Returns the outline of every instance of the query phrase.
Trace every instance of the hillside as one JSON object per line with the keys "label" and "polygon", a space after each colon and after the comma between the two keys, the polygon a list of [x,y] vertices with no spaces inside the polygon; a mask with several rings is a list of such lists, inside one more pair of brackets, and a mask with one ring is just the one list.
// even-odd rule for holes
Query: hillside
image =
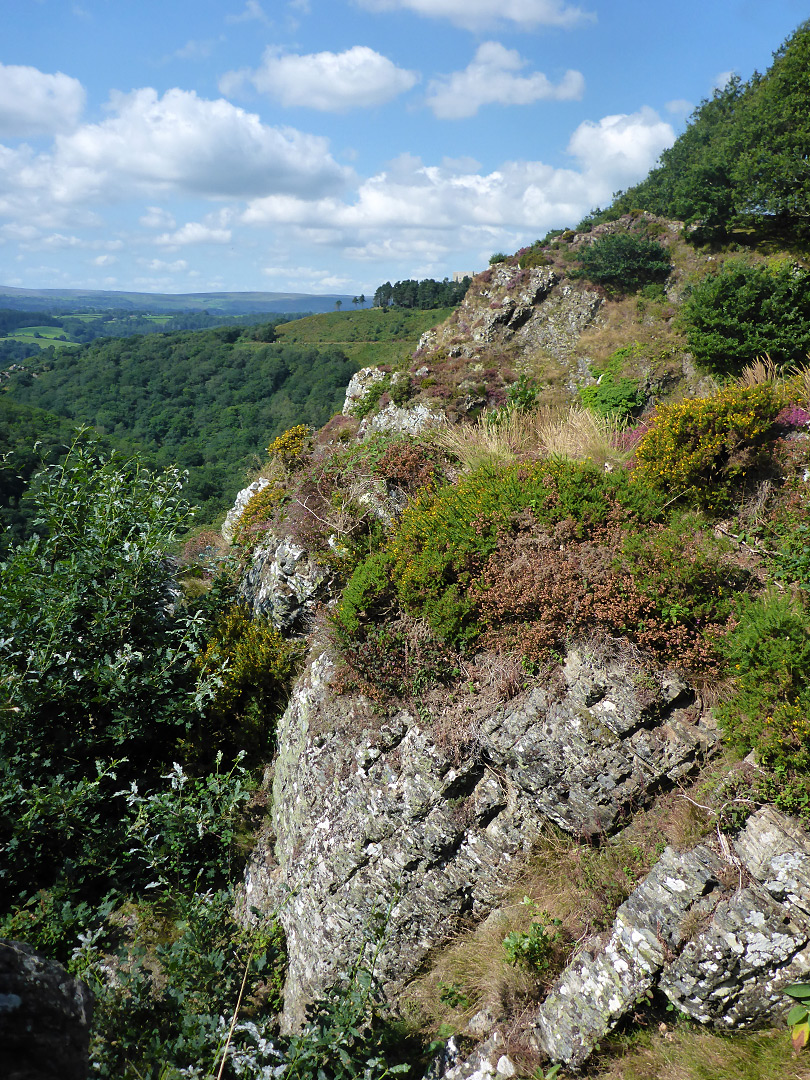
{"label": "hillside", "polygon": [[170,294],[71,289],[24,289],[0,285],[0,307],[38,311],[46,311],[50,314],[87,310],[91,311],[132,310],[156,314],[198,311],[233,315],[250,314],[328,311],[334,309],[336,302],[351,303],[352,297],[336,294],[321,295],[297,293],[255,292],[226,292]]}
{"label": "hillside", "polygon": [[[196,454],[242,489],[222,530],[182,539],[190,519],[180,476],[114,460],[87,434],[32,485],[38,535],[10,546],[0,566],[0,840],[12,856],[0,869],[0,933],[56,957],[95,990],[92,1074],[111,1080],[314,1080],[500,1080],[810,1080],[810,279],[803,204],[769,205],[743,134],[768,121],[780,139],[767,145],[799,170],[808,159],[794,89],[807,112],[806,23],[777,55],[773,71],[725,90],[704,107],[650,182],[662,196],[653,213],[625,192],[610,209],[493,262],[439,326],[431,313],[341,311],[274,328],[216,330],[96,343],[13,375],[1,402],[30,429],[33,403],[142,441],[165,462]],[[674,178],[704,176],[716,162],[728,213],[686,206]],[[345,387],[364,333],[383,351]],[[794,142],[769,110],[777,87],[796,123]],[[252,443],[259,459],[247,478],[238,470]]]}
{"label": "hillside", "polygon": [[277,328],[278,340],[289,344],[324,345],[337,345],[358,368],[380,364],[397,367],[409,362],[422,334],[448,317],[452,309],[411,310],[374,308],[369,310],[344,311],[303,318]]}

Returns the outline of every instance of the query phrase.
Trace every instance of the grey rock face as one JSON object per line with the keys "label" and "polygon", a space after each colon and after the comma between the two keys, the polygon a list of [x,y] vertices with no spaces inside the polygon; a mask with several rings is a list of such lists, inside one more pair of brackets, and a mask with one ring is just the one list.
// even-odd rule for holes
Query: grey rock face
{"label": "grey rock face", "polygon": [[93,998],[85,984],[69,975],[61,965],[38,954],[28,945],[3,939],[0,943],[0,1074],[6,1080],[86,1080],[88,1069],[88,1050]]}
{"label": "grey rock face", "polygon": [[251,563],[240,584],[240,595],[252,609],[254,615],[269,617],[275,628],[286,634],[298,634],[306,632],[308,621],[316,605],[328,595],[330,580],[329,571],[314,559],[306,549],[287,539],[271,538],[270,542],[254,551]]}
{"label": "grey rock face", "polygon": [[[509,266],[492,267],[490,281],[484,283],[477,279],[476,288],[467,295],[458,310],[456,319],[426,332],[419,341],[419,350],[431,351],[441,347],[447,348],[451,355],[473,356],[484,346],[509,345],[528,352],[542,351],[560,360],[568,359],[583,329],[594,320],[603,302],[595,291],[574,287],[562,281],[552,268],[519,269]],[[466,328],[463,342],[455,345],[452,340],[458,335],[458,327]]]}
{"label": "grey rock face", "polygon": [[416,435],[430,427],[437,427],[446,421],[443,414],[429,408],[422,403],[409,408],[400,407],[391,402],[377,413],[362,421],[359,434],[364,437],[376,432],[411,435]]}
{"label": "grey rock face", "polygon": [[[679,1009],[701,1022],[725,1029],[766,1025],[782,1019],[792,1003],[782,992],[785,985],[806,980],[810,970],[810,836],[770,807],[755,813],[735,843],[737,865],[725,862],[703,845],[682,856],[669,850],[619,910],[608,944],[595,956],[579,956],[568,966],[531,1021],[535,1043],[553,1059],[575,1068],[585,1061],[599,1041],[644,992],[657,985]],[[734,892],[720,884],[737,874],[740,883]]]}
{"label": "grey rock face", "polygon": [[654,983],[668,956],[683,943],[684,918],[698,905],[705,907],[708,897],[720,887],[719,875],[724,868],[720,860],[707,848],[699,847],[687,856],[680,856],[668,848],[653,870],[619,909],[610,938],[598,956],[582,956],[568,966],[533,1019],[535,1043],[553,1059],[577,1067],[589,1057],[597,1043]]}
{"label": "grey rock face", "polygon": [[357,957],[374,908],[388,912],[388,937],[378,968],[390,991],[397,993],[435,945],[446,939],[459,915],[483,918],[498,904],[517,857],[529,848],[549,818],[578,836],[609,830],[631,803],[643,802],[649,789],[681,778],[715,743],[715,731],[687,720],[688,692],[676,678],[662,674],[652,686],[637,687],[619,663],[591,661],[572,649],[559,686],[540,686],[506,705],[496,707],[460,741],[457,759],[447,752],[432,725],[405,710],[383,722],[366,699],[334,696],[328,689],[333,667],[325,656],[314,660],[299,683],[279,728],[279,755],[275,768],[273,808],[277,864],[269,851],[257,850],[247,876],[248,908],[279,908],[290,951],[285,1011],[290,1024],[300,1021],[305,1003]]}
{"label": "grey rock face", "polygon": [[372,387],[386,378],[386,374],[377,367],[367,367],[355,373],[350,380],[346,392],[344,404],[342,410],[343,415],[350,415],[355,408],[361,404]]}

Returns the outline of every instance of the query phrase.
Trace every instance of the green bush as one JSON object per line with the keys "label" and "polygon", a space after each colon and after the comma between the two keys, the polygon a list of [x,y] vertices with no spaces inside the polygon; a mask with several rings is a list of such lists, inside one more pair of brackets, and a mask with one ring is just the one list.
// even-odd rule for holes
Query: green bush
{"label": "green bush", "polygon": [[668,250],[657,242],[639,238],[630,234],[607,235],[580,249],[577,256],[581,269],[577,274],[603,286],[610,291],[620,293],[633,293],[646,284],[665,281],[671,272],[671,264]]}
{"label": "green bush", "polygon": [[686,495],[710,509],[719,509],[727,503],[731,486],[761,465],[764,455],[762,447],[772,429],[782,404],[780,392],[773,384],[762,384],[751,387],[730,386],[710,397],[685,400],[679,403],[659,407],[648,430],[638,444],[636,452],[640,472],[648,482],[675,497]]}
{"label": "green bush", "polygon": [[718,715],[727,739],[743,753],[754,749],[759,763],[767,772],[760,785],[760,795],[788,812],[810,816],[810,613],[789,595],[770,592],[759,598],[741,597],[736,614],[738,622],[727,638],[725,651],[735,677],[735,689],[730,699],[719,706]]}
{"label": "green bush", "polygon": [[719,271],[704,278],[694,286],[682,309],[681,318],[689,346],[697,362],[706,369],[721,374],[736,374],[758,357],[768,355],[776,365],[803,361],[810,350],[810,272],[786,262],[753,266],[740,261],[728,261]]}
{"label": "green bush", "polygon": [[437,637],[459,648],[472,643],[482,630],[475,618],[474,585],[489,557],[495,552],[501,534],[518,514],[527,513],[540,529],[569,521],[572,534],[581,537],[610,519],[649,521],[657,515],[659,500],[645,483],[636,483],[623,471],[605,474],[588,463],[547,461],[531,465],[516,464],[505,468],[487,467],[434,491],[425,489],[407,506],[384,551],[370,556],[353,571],[335,617],[348,634],[362,633],[359,612],[370,621],[397,603],[404,612],[426,619]]}
{"label": "green bush", "polygon": [[638,381],[634,379],[614,376],[610,371],[602,374],[597,385],[580,388],[578,392],[582,404],[602,416],[612,416],[621,421],[626,421],[644,405],[644,396],[640,391]]}

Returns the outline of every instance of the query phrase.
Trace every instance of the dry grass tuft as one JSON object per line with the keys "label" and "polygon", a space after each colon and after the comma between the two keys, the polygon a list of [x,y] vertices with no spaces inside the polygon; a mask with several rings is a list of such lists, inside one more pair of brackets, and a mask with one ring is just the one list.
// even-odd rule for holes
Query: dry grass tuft
{"label": "dry grass tuft", "polygon": [[535,414],[515,411],[495,420],[491,414],[482,416],[476,422],[454,426],[441,431],[437,438],[438,445],[458,459],[466,470],[473,471],[486,464],[507,464],[537,455],[537,438]]}
{"label": "dry grass tuft", "polygon": [[561,414],[552,410],[542,410],[537,414],[537,433],[540,445],[545,455],[554,456],[576,461],[592,460],[595,465],[602,467],[617,465],[628,458],[628,452],[619,448],[619,437],[623,428],[615,419],[601,416],[586,408],[573,405],[568,411]]}
{"label": "dry grass tuft", "polygon": [[757,357],[753,362],[745,366],[736,381],[740,386],[749,387],[771,383],[776,383],[780,381],[780,375],[775,365],[768,354],[761,357]]}
{"label": "dry grass tuft", "polygon": [[612,419],[600,416],[581,405],[563,409],[547,407],[531,412],[514,411],[504,417],[482,416],[475,423],[455,426],[442,431],[438,437],[439,446],[457,458],[465,470],[472,471],[484,465],[498,465],[550,456],[579,461],[590,459],[599,467],[614,467],[628,458],[628,452],[620,448],[621,425]]}
{"label": "dry grass tuft", "polygon": [[614,1047],[614,1058],[606,1064],[593,1066],[586,1074],[594,1080],[810,1080],[810,1055],[805,1059],[793,1055],[787,1031],[779,1030],[731,1035],[721,1035],[689,1027],[670,1030],[666,1024],[656,1031],[643,1031],[626,1041],[624,1048]]}

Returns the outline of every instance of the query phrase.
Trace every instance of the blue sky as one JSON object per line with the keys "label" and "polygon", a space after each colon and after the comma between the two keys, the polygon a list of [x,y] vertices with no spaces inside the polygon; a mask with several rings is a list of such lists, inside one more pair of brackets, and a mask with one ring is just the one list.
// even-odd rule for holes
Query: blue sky
{"label": "blue sky", "polygon": [[236,290],[367,293],[383,281],[481,269],[494,250],[512,251],[555,227],[575,224],[588,210],[642,177],[682,128],[690,109],[735,71],[745,78],[769,65],[772,53],[808,13],[801,0],[647,0],[193,0],[4,0],[0,39],[0,284],[34,288],[87,288],[174,292]]}

